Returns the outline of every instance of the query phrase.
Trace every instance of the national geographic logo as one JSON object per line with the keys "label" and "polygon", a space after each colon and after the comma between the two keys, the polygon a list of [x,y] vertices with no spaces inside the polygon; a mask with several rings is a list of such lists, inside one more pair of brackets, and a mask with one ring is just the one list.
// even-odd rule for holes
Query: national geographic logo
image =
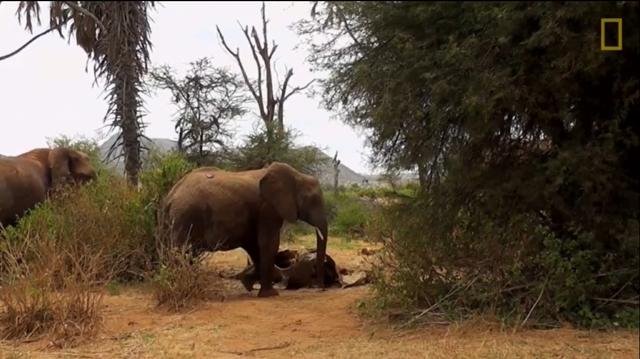
{"label": "national geographic logo", "polygon": [[601,18],[601,51],[621,51],[623,47],[622,36],[622,18]]}

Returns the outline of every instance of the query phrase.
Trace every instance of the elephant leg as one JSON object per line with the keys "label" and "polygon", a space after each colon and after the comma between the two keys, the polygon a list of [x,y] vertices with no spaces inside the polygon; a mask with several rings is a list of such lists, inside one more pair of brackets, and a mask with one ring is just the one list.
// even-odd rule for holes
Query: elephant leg
{"label": "elephant leg", "polygon": [[240,276],[240,280],[243,285],[247,291],[251,292],[255,283],[259,281],[259,272],[258,272],[260,260],[259,254],[259,250],[256,245],[244,248],[251,258],[252,264],[243,270]]}
{"label": "elephant leg", "polygon": [[269,229],[259,234],[258,242],[260,253],[260,261],[256,268],[259,268],[260,274],[260,283],[261,287],[258,296],[261,297],[270,297],[279,295],[277,290],[273,288],[273,279],[275,259],[279,246],[279,229],[277,230]]}

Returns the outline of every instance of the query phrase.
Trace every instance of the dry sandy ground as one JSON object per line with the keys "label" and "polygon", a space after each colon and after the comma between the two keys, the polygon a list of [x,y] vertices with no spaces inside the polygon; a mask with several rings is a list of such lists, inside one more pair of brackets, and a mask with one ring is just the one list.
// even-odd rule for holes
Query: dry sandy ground
{"label": "dry sandy ground", "polygon": [[[262,299],[256,298],[256,291],[248,293],[235,281],[230,281],[229,293],[223,302],[208,302],[189,312],[173,314],[154,308],[153,298],[145,288],[127,288],[105,298],[104,328],[98,337],[73,349],[53,349],[44,342],[18,344],[0,341],[0,358],[238,358],[243,357],[266,358],[551,358],[635,358],[640,357],[638,331],[592,332],[563,329],[539,331],[529,330],[516,333],[488,324],[467,324],[400,332],[362,321],[357,315],[355,307],[358,301],[367,295],[369,289],[365,286],[346,289],[282,291],[279,297]],[[364,264],[359,252],[364,244],[354,242],[347,244],[335,242],[329,252],[339,265],[352,269],[361,268]],[[238,271],[245,266],[246,258],[242,250],[212,255],[208,263],[219,269]],[[303,243],[311,245],[308,239]]]}

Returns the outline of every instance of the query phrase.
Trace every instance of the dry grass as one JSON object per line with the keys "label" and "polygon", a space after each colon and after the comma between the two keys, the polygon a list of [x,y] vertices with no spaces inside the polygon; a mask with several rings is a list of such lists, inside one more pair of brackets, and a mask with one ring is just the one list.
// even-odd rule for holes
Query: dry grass
{"label": "dry grass", "polygon": [[80,244],[71,245],[27,235],[20,242],[4,242],[0,251],[3,261],[3,271],[0,277],[0,334],[3,339],[22,341],[31,341],[47,337],[53,346],[62,347],[73,346],[86,339],[93,337],[99,330],[102,324],[101,309],[104,288],[108,282],[107,269],[108,258],[101,253],[90,251],[88,246]]}
{"label": "dry grass", "polygon": [[214,298],[223,298],[222,282],[215,276],[211,276],[201,267],[202,257],[192,257],[190,250],[184,247],[168,247],[159,251],[160,266],[152,279],[154,297],[158,306],[173,312],[177,312],[192,308],[202,302]]}
{"label": "dry grass", "polygon": [[159,226],[156,231],[156,247],[159,266],[151,279],[154,296],[157,306],[166,309],[171,312],[178,312],[189,309],[206,300],[224,298],[224,286],[219,276],[210,276],[208,272],[204,270],[202,263],[204,257],[194,255],[187,241],[181,245],[177,245],[171,241],[168,235],[170,228],[165,221],[163,226]]}

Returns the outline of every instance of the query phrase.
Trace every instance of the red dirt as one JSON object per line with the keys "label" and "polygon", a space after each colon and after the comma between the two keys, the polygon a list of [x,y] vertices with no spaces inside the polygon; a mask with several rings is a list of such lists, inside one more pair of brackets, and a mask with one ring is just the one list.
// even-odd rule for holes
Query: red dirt
{"label": "red dirt", "polygon": [[[248,294],[237,281],[225,280],[229,285],[228,294],[224,301],[203,303],[190,312],[174,314],[155,308],[152,297],[146,288],[124,288],[119,295],[105,297],[104,328],[98,337],[70,350],[51,349],[46,342],[20,344],[0,342],[0,358],[51,358],[55,357],[120,358],[234,358],[242,357],[273,358],[291,357],[300,358],[320,358],[331,357],[344,358],[377,357],[392,358],[479,358],[552,358],[639,358],[638,331],[592,332],[563,329],[540,331],[529,330],[513,333],[490,324],[472,323],[399,332],[363,322],[355,311],[355,305],[368,294],[369,288],[330,289],[322,292],[316,289],[289,291],[280,290],[280,296],[271,298],[256,298],[257,291]],[[239,271],[247,264],[242,250],[215,254],[207,261],[217,269]],[[352,269],[359,269],[364,259],[359,253],[362,246],[356,244],[348,248],[330,250],[330,254],[339,265]]]}

